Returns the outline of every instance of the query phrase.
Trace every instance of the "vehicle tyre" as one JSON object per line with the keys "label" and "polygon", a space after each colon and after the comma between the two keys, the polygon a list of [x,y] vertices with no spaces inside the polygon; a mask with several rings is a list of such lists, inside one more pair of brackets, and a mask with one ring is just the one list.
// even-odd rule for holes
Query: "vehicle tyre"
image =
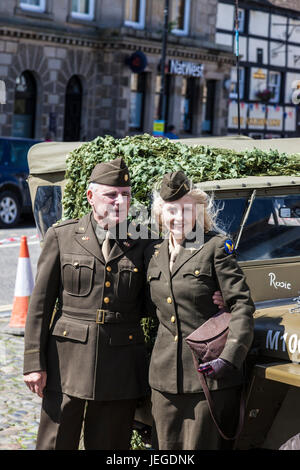
{"label": "vehicle tyre", "polygon": [[0,195],[0,227],[11,227],[15,226],[18,222],[20,217],[21,208],[19,200],[15,192],[9,191],[3,191]]}

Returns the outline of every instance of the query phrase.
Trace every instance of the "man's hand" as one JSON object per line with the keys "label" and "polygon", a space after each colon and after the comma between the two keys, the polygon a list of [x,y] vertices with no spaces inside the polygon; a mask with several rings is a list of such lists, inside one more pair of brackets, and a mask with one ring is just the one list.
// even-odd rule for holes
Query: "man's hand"
{"label": "man's hand", "polygon": [[218,305],[219,309],[223,309],[225,305],[224,300],[220,291],[215,291],[212,297],[213,301],[214,304]]}
{"label": "man's hand", "polygon": [[37,393],[38,396],[42,398],[43,396],[43,390],[46,384],[47,376],[47,375],[46,371],[38,371],[36,372],[32,372],[24,375],[24,381],[28,387],[33,393]]}

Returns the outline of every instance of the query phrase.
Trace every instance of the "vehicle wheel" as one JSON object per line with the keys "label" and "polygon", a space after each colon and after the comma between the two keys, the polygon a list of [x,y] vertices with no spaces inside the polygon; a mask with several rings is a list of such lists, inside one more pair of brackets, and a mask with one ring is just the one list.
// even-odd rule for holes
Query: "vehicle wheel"
{"label": "vehicle wheel", "polygon": [[14,192],[10,191],[5,191],[0,194],[0,226],[5,227],[11,227],[15,226],[18,222],[20,217],[20,212],[21,210],[20,203],[17,196]]}

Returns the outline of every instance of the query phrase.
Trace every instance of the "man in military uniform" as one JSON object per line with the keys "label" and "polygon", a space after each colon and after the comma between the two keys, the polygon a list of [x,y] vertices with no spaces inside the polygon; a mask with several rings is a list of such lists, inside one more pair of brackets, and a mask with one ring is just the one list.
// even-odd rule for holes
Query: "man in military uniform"
{"label": "man in military uniform", "polygon": [[[24,380],[32,391],[43,397],[41,417],[37,440],[37,449],[78,449],[84,413],[84,443],[86,449],[129,449],[135,409],[139,398],[148,394],[147,365],[143,331],[140,325],[144,283],[143,254],[148,240],[133,239],[127,231],[127,217],[130,201],[130,177],[124,161],[120,158],[96,165],[91,175],[87,197],[93,211],[79,220],[68,220],[51,227],[47,232],[39,261],[35,286],[30,302],[25,331]],[[56,305],[56,315],[52,321],[52,315]]]}

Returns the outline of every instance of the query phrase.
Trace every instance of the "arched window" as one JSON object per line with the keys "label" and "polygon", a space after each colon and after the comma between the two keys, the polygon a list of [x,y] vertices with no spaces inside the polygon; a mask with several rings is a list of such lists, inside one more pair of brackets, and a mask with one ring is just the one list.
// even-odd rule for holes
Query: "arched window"
{"label": "arched window", "polygon": [[37,92],[36,82],[32,74],[28,71],[24,71],[21,75],[17,77],[16,82],[15,95],[13,120],[12,129],[12,135],[18,137],[34,138],[36,106],[36,90]]}
{"label": "arched window", "polygon": [[72,76],[67,85],[65,103],[64,135],[64,141],[79,141],[80,139],[81,110],[82,102],[82,86],[79,78],[76,75]]}

